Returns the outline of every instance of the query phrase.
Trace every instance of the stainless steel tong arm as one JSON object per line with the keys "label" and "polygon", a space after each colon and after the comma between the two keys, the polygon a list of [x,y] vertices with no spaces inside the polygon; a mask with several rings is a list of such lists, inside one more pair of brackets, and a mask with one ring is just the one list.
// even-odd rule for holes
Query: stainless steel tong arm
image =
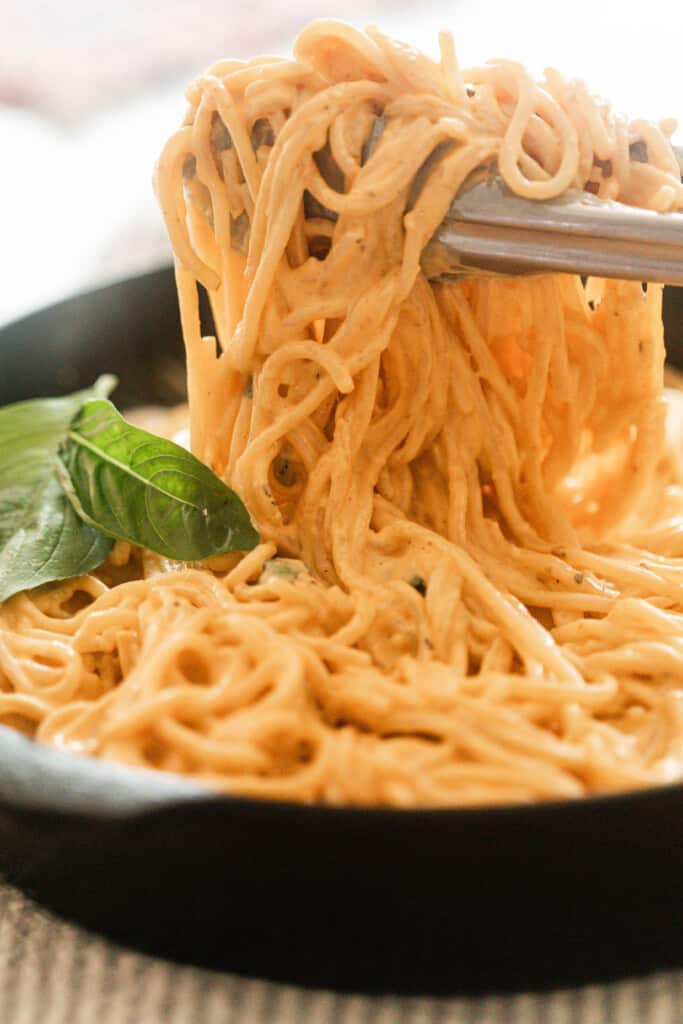
{"label": "stainless steel tong arm", "polygon": [[478,273],[521,274],[564,272],[683,285],[683,213],[659,213],[601,199],[582,191],[572,191],[550,201],[527,200],[511,192],[498,177],[478,181],[461,192],[452,204],[447,217],[423,251],[422,268],[431,280]]}

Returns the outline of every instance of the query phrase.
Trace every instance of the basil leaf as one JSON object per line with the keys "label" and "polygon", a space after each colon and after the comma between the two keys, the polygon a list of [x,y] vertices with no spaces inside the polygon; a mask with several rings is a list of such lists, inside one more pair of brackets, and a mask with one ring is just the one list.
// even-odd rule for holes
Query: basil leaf
{"label": "basil leaf", "polygon": [[242,501],[203,463],[180,446],[128,424],[108,400],[88,401],[72,425],[60,456],[66,471],[61,479],[79,515],[96,528],[113,537],[124,539],[176,560],[191,561],[227,551],[252,549],[260,540]]}
{"label": "basil leaf", "polygon": [[105,560],[113,545],[112,539],[81,520],[64,493],[55,470],[55,458],[45,465],[46,484],[33,487],[27,501],[27,516],[0,552],[0,604],[17,593],[46,583],[82,575],[97,567]]}
{"label": "basil leaf", "polygon": [[108,394],[116,383],[114,377],[101,377],[93,388],[63,398],[30,400],[0,408],[0,604],[19,591],[53,581],[80,575],[93,569],[105,559],[112,546],[112,540],[79,519],[64,493],[58,479],[58,448],[83,403],[94,395]]}

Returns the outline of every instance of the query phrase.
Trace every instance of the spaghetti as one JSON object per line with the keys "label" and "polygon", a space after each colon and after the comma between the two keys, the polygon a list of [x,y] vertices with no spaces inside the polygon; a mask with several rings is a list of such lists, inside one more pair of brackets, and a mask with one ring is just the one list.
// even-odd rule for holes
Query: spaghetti
{"label": "spaghetti", "polygon": [[[0,719],[60,748],[184,774],[231,792],[277,798],[354,804],[463,805],[548,799],[658,784],[683,778],[683,404],[664,389],[660,286],[559,276],[484,278],[431,285],[420,272],[420,254],[469,172],[493,161],[506,184],[518,194],[543,200],[575,187],[663,212],[683,208],[683,189],[668,139],[675,125],[624,121],[578,83],[549,70],[540,84],[511,61],[461,71],[450,35],[441,33],[439,63],[370,29],[365,34],[336,22],[317,22],[302,31],[291,60],[220,61],[188,89],[189,113],[161,154],[155,184],[173,247],[187,360],[191,446],[244,500],[262,537],[258,549],[193,565],[173,563],[121,543],[98,573],[14,597],[0,611]],[[203,336],[198,310],[198,285],[209,292],[217,338]]]}

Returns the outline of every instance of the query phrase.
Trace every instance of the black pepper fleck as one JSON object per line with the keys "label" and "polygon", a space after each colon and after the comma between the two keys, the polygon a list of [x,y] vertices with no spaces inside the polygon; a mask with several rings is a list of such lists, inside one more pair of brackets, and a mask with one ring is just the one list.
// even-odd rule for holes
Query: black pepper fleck
{"label": "black pepper fleck", "polygon": [[419,593],[424,597],[426,593],[426,583],[423,577],[417,575],[413,575],[408,581],[411,586]]}

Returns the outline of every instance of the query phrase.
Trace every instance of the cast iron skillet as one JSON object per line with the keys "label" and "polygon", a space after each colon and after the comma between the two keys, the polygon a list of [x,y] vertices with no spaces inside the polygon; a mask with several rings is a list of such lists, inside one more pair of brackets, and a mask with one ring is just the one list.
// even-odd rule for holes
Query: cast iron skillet
{"label": "cast iron skillet", "polygon": [[[683,785],[615,796],[513,808],[423,811],[341,809],[212,796],[183,780],[72,757],[36,745],[0,726],[0,867],[7,877],[55,911],[135,947],[179,959],[272,978],[344,989],[446,992],[546,986],[606,978],[683,963]],[[171,271],[162,270],[63,302],[0,331],[0,403],[77,389],[107,370],[119,375],[118,404],[178,399],[168,391],[182,357]],[[667,324],[672,360],[683,364],[682,293],[667,296]]]}

